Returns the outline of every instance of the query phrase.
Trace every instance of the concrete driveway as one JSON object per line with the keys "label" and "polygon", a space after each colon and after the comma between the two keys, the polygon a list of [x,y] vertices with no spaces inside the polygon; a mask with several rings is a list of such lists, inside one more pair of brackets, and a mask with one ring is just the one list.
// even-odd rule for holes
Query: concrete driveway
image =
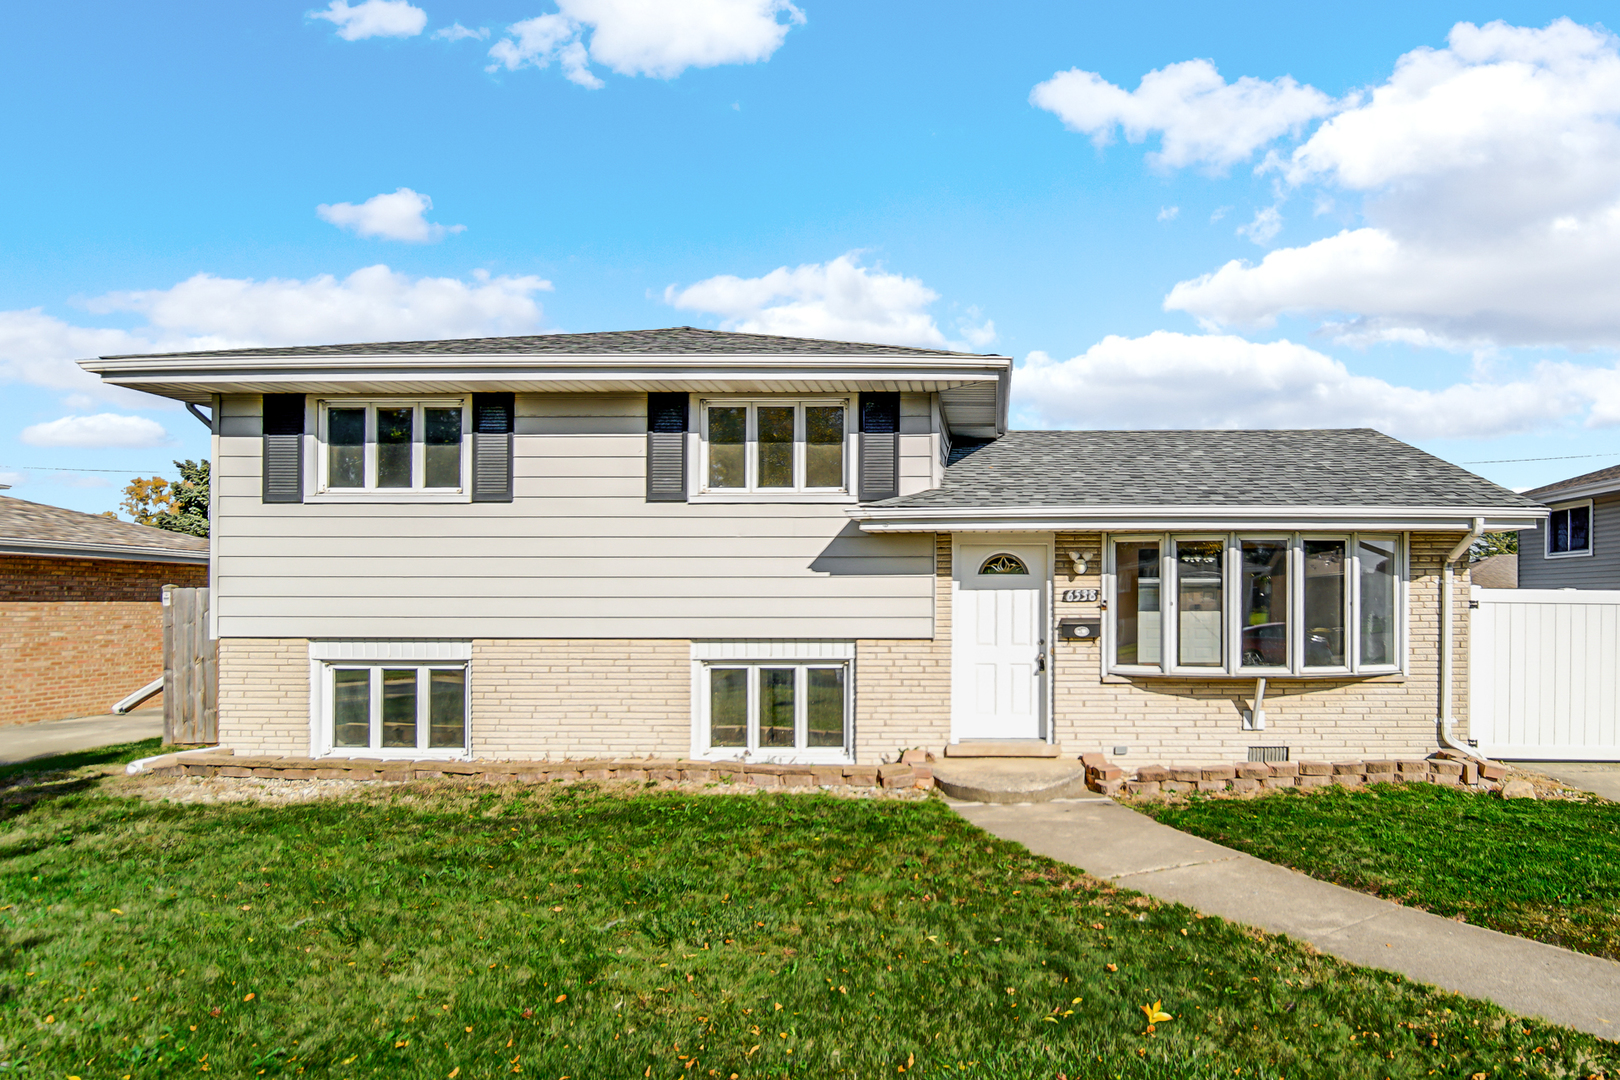
{"label": "concrete driveway", "polygon": [[1602,762],[1546,762],[1517,761],[1508,763],[1520,769],[1539,772],[1572,787],[1595,793],[1608,800],[1620,802],[1620,763]]}
{"label": "concrete driveway", "polygon": [[46,756],[95,748],[162,736],[164,723],[163,708],[139,709],[124,715],[110,714],[0,727],[0,764],[9,764]]}

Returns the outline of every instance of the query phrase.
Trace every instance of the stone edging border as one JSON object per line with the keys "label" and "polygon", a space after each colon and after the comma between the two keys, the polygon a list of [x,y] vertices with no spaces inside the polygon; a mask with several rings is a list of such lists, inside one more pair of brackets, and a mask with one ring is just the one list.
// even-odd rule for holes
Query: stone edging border
{"label": "stone edging border", "polygon": [[1192,792],[1252,792],[1270,788],[1339,786],[1354,787],[1375,783],[1423,782],[1466,787],[1487,792],[1500,789],[1508,770],[1497,763],[1481,762],[1446,748],[1423,760],[1246,762],[1189,766],[1142,766],[1130,777],[1100,753],[1083,754],[1080,759],[1086,767],[1088,787],[1104,795],[1141,798]]}
{"label": "stone edging border", "polygon": [[927,763],[870,765],[786,765],[658,759],[542,761],[424,761],[353,758],[310,758],[274,755],[235,754],[229,748],[169,754],[143,760],[139,771],[167,777],[187,775],[296,780],[329,779],[396,782],[452,777],[495,783],[533,784],[586,780],[621,780],[637,782],[686,781],[744,784],[763,788],[778,787],[933,788],[933,770]]}

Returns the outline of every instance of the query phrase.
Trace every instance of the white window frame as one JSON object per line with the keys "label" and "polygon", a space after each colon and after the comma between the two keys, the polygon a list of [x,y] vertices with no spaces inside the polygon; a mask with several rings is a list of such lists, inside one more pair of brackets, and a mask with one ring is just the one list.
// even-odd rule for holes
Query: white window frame
{"label": "white window frame", "polygon": [[[853,641],[712,641],[692,643],[692,682],[693,720],[691,753],[694,760],[735,760],[761,763],[804,764],[847,764],[853,761],[855,681]],[[758,706],[759,668],[795,668],[795,747],[761,747],[758,743]],[[714,669],[748,669],[747,696],[748,738],[745,747],[714,747],[710,740],[711,702],[709,676]],[[807,747],[808,674],[810,669],[840,669],[844,672],[843,745],[838,747]]]}
{"label": "white window frame", "polygon": [[[444,397],[365,397],[320,399],[316,404],[316,432],[315,475],[306,502],[469,502],[471,497],[472,440],[471,435],[470,398],[466,396]],[[333,488],[328,485],[329,470],[328,415],[331,408],[365,408],[366,414],[363,470],[365,486],[357,488]],[[410,407],[414,409],[412,432],[412,488],[377,488],[377,409]],[[458,408],[461,414],[460,471],[458,486],[430,488],[425,486],[426,453],[424,411],[428,408]]]}
{"label": "white window frame", "polygon": [[[1199,531],[1108,535],[1105,546],[1105,593],[1108,611],[1104,626],[1106,673],[1127,677],[1195,678],[1336,677],[1405,674],[1407,661],[1408,545],[1406,535],[1387,531],[1347,532],[1286,532],[1255,530],[1219,534]],[[1241,543],[1246,540],[1285,540],[1288,545],[1288,633],[1286,666],[1254,667],[1242,665],[1241,612]],[[1179,574],[1175,553],[1176,542],[1224,540],[1222,624],[1225,632],[1223,663],[1219,666],[1198,667],[1178,665]],[[1122,665],[1117,662],[1118,573],[1115,561],[1117,546],[1123,543],[1157,543],[1160,557],[1160,665]],[[1305,665],[1304,587],[1305,541],[1326,540],[1344,543],[1346,554],[1345,665],[1330,668]],[[1375,664],[1361,663],[1361,597],[1360,544],[1363,540],[1395,542],[1396,559],[1393,663]]]}
{"label": "white window frame", "polygon": [[[309,642],[311,742],[312,756],[396,760],[470,760],[472,683],[470,643],[409,640],[364,640],[360,641],[313,641]],[[413,747],[381,747],[381,670],[415,669],[417,673],[417,745]],[[370,747],[335,747],[335,674],[336,670],[371,670]],[[435,670],[462,670],[464,691],[463,742],[460,747],[430,747],[430,673]]]}
{"label": "white window frame", "polygon": [[[695,492],[688,501],[701,502],[808,502],[851,503],[856,501],[851,478],[857,475],[856,451],[858,443],[855,430],[856,411],[854,396],[830,396],[784,397],[709,397],[698,400],[698,465]],[[836,488],[813,488],[804,486],[806,463],[805,408],[818,406],[838,406],[844,410],[843,484]],[[761,407],[793,407],[795,412],[794,465],[794,487],[758,488],[758,432],[757,409]],[[710,462],[709,410],[716,407],[743,407],[747,408],[744,445],[746,486],[738,488],[711,488],[708,483]]]}
{"label": "white window frame", "polygon": [[1548,504],[1552,513],[1585,507],[1588,516],[1587,543],[1585,549],[1563,552],[1554,552],[1552,548],[1553,530],[1551,513],[1545,523],[1544,558],[1553,560],[1593,556],[1595,548],[1595,513],[1592,499],[1587,499]]}

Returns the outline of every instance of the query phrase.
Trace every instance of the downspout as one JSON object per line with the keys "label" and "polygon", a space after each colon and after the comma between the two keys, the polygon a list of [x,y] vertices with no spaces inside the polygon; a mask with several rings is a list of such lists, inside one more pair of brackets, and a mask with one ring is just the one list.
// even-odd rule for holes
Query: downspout
{"label": "downspout", "polygon": [[1439,664],[1440,688],[1439,740],[1442,746],[1459,752],[1481,762],[1488,760],[1471,748],[1458,742],[1452,735],[1453,713],[1452,663],[1453,643],[1453,566],[1485,532],[1485,518],[1475,517],[1472,521],[1472,529],[1446,556],[1443,566],[1441,585],[1441,634]]}

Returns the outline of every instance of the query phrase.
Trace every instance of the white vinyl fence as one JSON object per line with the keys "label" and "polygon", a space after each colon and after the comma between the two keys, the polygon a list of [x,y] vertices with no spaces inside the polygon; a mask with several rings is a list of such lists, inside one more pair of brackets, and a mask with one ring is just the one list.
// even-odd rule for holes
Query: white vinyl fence
{"label": "white vinyl fence", "polygon": [[1475,586],[1472,591],[1469,691],[1469,734],[1483,754],[1495,758],[1539,760],[1620,760],[1620,591],[1485,589]]}

